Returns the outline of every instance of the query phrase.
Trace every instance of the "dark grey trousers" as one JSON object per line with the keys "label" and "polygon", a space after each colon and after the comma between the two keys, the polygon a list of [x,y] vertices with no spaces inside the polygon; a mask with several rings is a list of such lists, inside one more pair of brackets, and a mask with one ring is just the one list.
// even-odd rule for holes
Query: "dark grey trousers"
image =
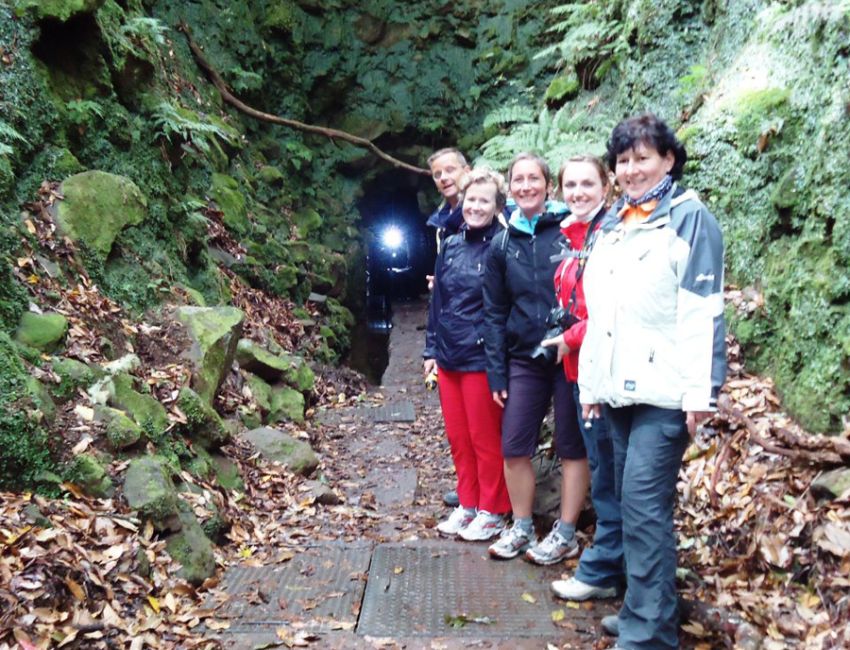
{"label": "dark grey trousers", "polygon": [[624,557],[626,566],[627,590],[619,617],[619,631],[618,646],[632,650],[675,650],[679,647],[678,634],[679,621],[675,580],[676,566],[676,540],[673,527],[673,512],[678,474],[689,439],[684,412],[645,405],[636,405],[622,408],[606,408],[605,413],[612,437],[616,467],[623,472],[620,483]]}

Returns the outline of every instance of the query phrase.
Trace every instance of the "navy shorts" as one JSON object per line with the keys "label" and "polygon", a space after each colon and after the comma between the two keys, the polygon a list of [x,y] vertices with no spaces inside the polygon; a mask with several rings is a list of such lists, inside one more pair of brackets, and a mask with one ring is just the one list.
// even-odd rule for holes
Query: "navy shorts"
{"label": "navy shorts", "polygon": [[508,395],[502,422],[502,450],[504,458],[531,457],[536,451],[542,422],[553,399],[555,420],[554,444],[557,455],[560,459],[582,459],[587,457],[579,425],[573,387],[567,382],[562,364],[549,364],[542,360],[511,358],[509,362]]}

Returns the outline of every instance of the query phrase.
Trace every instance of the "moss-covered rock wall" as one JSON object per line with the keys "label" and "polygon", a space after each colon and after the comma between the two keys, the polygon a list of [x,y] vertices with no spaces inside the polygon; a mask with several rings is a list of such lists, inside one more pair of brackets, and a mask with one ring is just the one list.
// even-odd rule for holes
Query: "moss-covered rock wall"
{"label": "moss-covered rock wall", "polygon": [[793,0],[600,0],[573,3],[463,0],[457,2],[370,0],[356,5],[335,0],[168,1],[162,0],[3,0],[0,4],[0,248],[0,317],[3,331],[13,333],[28,302],[44,299],[28,287],[19,252],[38,238],[26,205],[76,174],[98,171],[128,180],[145,200],[142,218],[120,219],[110,246],[80,238],[73,244],[89,278],[110,298],[136,313],[161,302],[177,287],[199,304],[228,304],[233,274],[254,288],[303,303],[312,290],[329,294],[325,321],[314,325],[328,337],[312,352],[326,359],[338,358],[347,343],[351,316],[339,303],[351,300],[362,258],[356,201],[364,184],[388,169],[362,149],[253,120],[226,106],[193,59],[178,26],[183,22],[236,95],[264,111],[365,135],[393,154],[421,165],[430,149],[454,143],[498,165],[523,148],[543,151],[557,164],[569,153],[600,150],[611,127],[626,114],[651,109],[676,125],[691,154],[686,178],[719,216],[728,240],[728,280],[741,291],[728,313],[752,367],[774,376],[787,404],[807,427],[837,431],[850,407],[850,237],[846,151],[850,150],[848,66],[848,9],[846,4]]}
{"label": "moss-covered rock wall", "polygon": [[501,165],[517,149],[538,148],[557,165],[565,156],[582,151],[602,152],[611,127],[626,114],[653,110],[677,129],[690,155],[684,182],[695,189],[720,219],[727,245],[727,281],[734,291],[727,311],[733,331],[743,345],[748,368],[773,376],[788,409],[810,430],[839,432],[850,424],[850,223],[849,219],[850,145],[850,6],[845,2],[741,0],[691,0],[683,2],[636,0],[604,0],[597,2],[576,2],[552,14],[550,25],[557,25],[546,59],[554,76],[546,94],[536,102],[516,101],[490,114],[485,121],[490,139],[482,147],[482,158]]}

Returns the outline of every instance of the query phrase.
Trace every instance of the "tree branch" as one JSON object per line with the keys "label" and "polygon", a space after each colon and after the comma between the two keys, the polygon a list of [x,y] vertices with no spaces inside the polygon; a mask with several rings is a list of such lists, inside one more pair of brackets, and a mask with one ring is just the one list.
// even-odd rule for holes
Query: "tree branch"
{"label": "tree branch", "polygon": [[391,156],[380,149],[370,140],[336,129],[313,125],[263,112],[249,106],[233,95],[221,77],[206,59],[199,45],[192,39],[189,27],[184,21],[178,25],[178,30],[185,34],[188,44],[200,68],[206,73],[221,95],[225,102],[247,115],[258,120],[281,125],[312,133],[323,135],[333,140],[337,139],[345,141],[368,150],[378,157],[394,166],[417,174],[430,175],[430,171],[402,161]]}

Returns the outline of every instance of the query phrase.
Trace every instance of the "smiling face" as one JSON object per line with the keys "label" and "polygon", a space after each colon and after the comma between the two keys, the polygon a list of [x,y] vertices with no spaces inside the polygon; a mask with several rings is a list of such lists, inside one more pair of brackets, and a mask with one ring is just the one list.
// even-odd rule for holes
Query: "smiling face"
{"label": "smiling face", "polygon": [[608,189],[607,177],[603,179],[597,166],[590,162],[582,161],[573,161],[567,163],[560,178],[562,195],[572,214],[580,220],[587,219],[603,201]]}
{"label": "smiling face", "polygon": [[463,216],[470,229],[484,228],[490,224],[498,210],[496,197],[497,193],[496,184],[491,182],[472,183],[465,191],[463,201]]}
{"label": "smiling face", "polygon": [[671,170],[675,161],[673,152],[669,151],[663,156],[653,147],[639,141],[635,146],[616,155],[615,173],[618,183],[626,194],[633,199],[639,199],[660,182]]}
{"label": "smiling face", "polygon": [[451,152],[442,155],[431,161],[430,166],[432,177],[438,190],[446,200],[452,207],[456,206],[459,200],[460,184],[460,179],[469,169],[468,165],[463,164],[458,158],[456,154]]}
{"label": "smiling face", "polygon": [[514,164],[510,172],[510,192],[517,205],[525,216],[530,219],[543,211],[547,194],[547,182],[544,172],[537,162],[527,159],[521,159]]}

